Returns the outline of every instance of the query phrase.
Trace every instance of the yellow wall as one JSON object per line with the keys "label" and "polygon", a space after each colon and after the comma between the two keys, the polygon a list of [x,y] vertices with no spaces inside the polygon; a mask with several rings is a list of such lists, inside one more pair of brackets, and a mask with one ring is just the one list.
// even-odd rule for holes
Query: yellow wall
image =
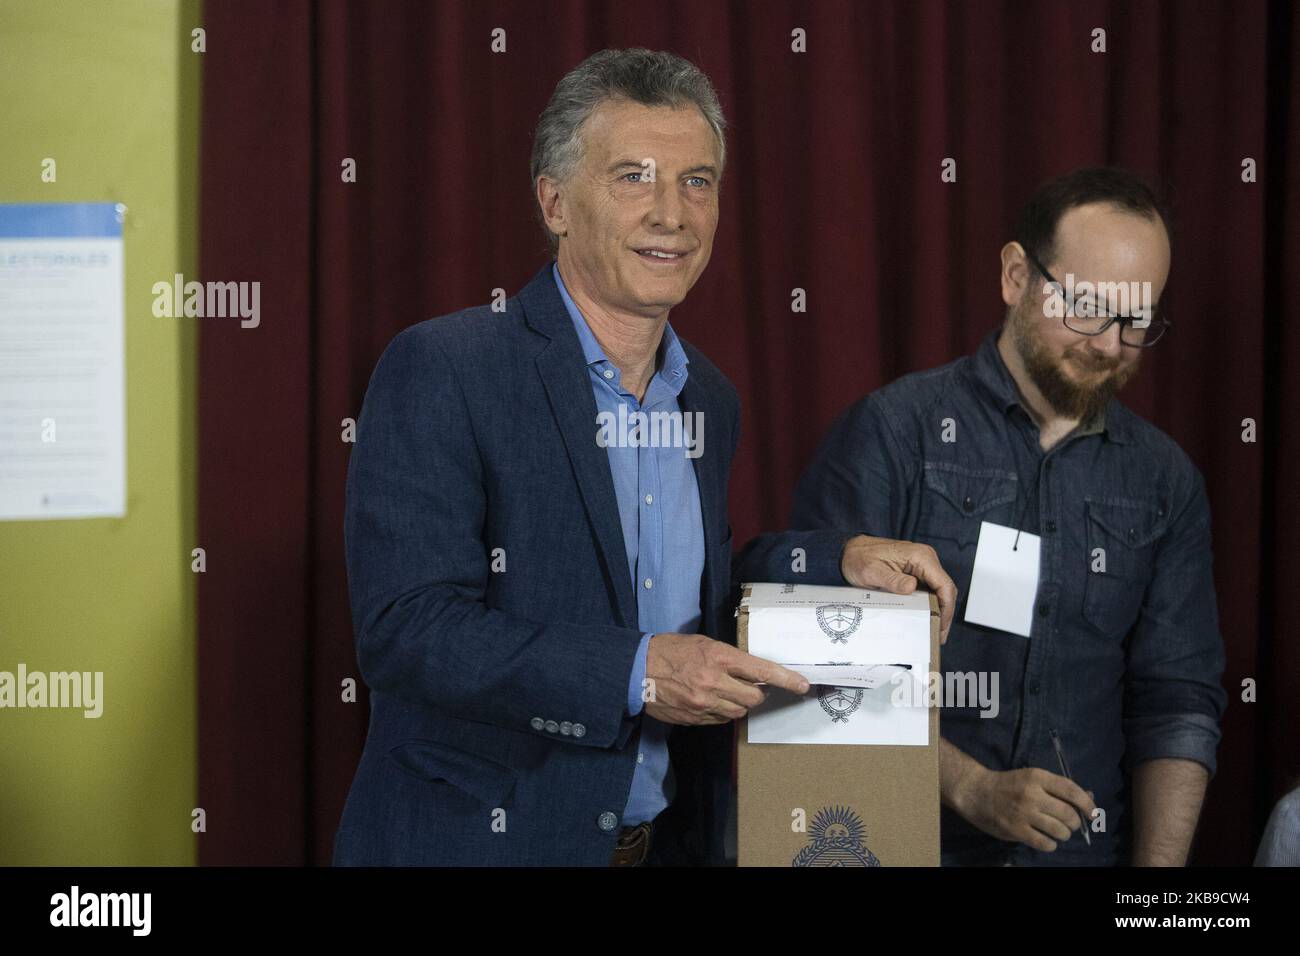
{"label": "yellow wall", "polygon": [[[187,557],[195,542],[195,331],[191,322],[153,318],[151,284],[179,272],[197,275],[197,151],[201,54],[190,53],[190,29],[201,24],[198,0],[0,0],[0,202],[120,201],[130,208],[124,225],[127,446],[126,518],[0,522],[0,670],[104,671],[104,716],[87,720],[80,711],[0,708],[0,865],[182,865],[197,862],[197,846],[189,821],[196,799],[195,585]],[[56,159],[58,182],[41,183],[41,161]]]}

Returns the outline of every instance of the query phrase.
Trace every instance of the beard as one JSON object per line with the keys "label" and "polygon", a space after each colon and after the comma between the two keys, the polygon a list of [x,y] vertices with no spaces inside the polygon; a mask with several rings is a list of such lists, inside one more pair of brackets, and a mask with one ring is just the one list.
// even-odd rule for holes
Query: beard
{"label": "beard", "polygon": [[[1055,412],[1060,416],[1081,422],[1089,422],[1106,407],[1110,400],[1136,373],[1140,364],[1140,352],[1131,363],[1125,364],[1121,359],[1106,359],[1091,352],[1084,340],[1068,349],[1060,358],[1054,357],[1041,335],[1042,316],[1034,308],[1030,296],[1026,296],[1019,305],[1012,310],[1010,328],[1013,344],[1032,382]],[[1093,384],[1081,385],[1066,376],[1062,367],[1067,357],[1090,373],[1109,372],[1106,376]]]}

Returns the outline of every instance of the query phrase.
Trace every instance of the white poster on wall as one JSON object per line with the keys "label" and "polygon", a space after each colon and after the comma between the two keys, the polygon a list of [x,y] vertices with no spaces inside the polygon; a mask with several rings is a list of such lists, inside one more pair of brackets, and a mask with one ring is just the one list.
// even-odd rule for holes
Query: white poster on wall
{"label": "white poster on wall", "polygon": [[52,203],[48,204],[0,204],[0,520],[124,517],[126,492],[124,328],[123,207],[113,203]]}

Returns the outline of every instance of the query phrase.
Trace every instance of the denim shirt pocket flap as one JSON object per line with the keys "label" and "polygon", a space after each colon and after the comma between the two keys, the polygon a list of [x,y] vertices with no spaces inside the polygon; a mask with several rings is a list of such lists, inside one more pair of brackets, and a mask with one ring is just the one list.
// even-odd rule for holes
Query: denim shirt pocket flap
{"label": "denim shirt pocket flap", "polygon": [[981,521],[992,520],[991,513],[999,507],[1013,503],[1017,499],[1018,481],[1014,473],[989,469],[969,469],[937,463],[925,463],[924,479],[927,502],[922,511],[919,533],[924,536],[944,537],[970,544],[978,539]]}
{"label": "denim shirt pocket flap", "polygon": [[1084,497],[1089,521],[1088,534],[1090,561],[1096,562],[1096,548],[1106,549],[1107,572],[1134,580],[1146,580],[1149,576],[1152,545],[1166,531],[1165,508],[1156,502],[1133,499]]}
{"label": "denim shirt pocket flap", "polygon": [[502,806],[513,790],[517,775],[510,768],[478,755],[433,740],[407,740],[396,745],[389,752],[389,756],[406,772],[419,779],[430,781],[443,781],[471,795],[488,806],[495,807]]}

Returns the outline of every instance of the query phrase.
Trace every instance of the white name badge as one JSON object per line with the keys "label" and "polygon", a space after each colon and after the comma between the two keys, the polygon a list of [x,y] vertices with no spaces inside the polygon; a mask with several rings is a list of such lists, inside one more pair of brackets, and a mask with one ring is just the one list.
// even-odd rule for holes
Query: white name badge
{"label": "white name badge", "polygon": [[1034,606],[1038,584],[1041,540],[1039,536],[989,522],[982,522],[966,604],[965,621],[1001,630],[1028,638],[1031,632]]}

